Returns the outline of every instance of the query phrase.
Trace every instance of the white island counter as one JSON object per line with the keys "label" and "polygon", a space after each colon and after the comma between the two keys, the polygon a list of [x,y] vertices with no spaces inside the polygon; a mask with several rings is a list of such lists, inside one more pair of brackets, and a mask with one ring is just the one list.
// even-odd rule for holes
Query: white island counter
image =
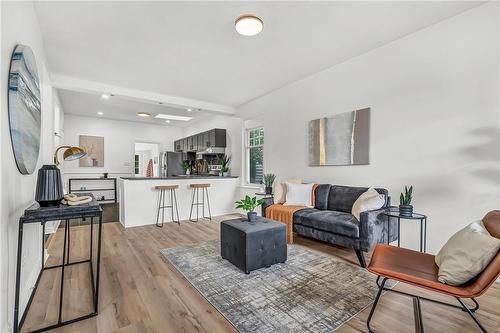
{"label": "white island counter", "polygon": [[[192,192],[190,184],[198,184],[202,183],[212,185],[208,190],[212,217],[234,212],[236,208],[234,203],[238,198],[238,191],[239,181],[238,177],[194,176],[179,176],[177,177],[153,178],[141,178],[125,177],[119,179],[120,205],[120,221],[125,228],[146,225],[155,224],[157,215],[159,192],[155,187],[165,185],[177,185],[180,187],[176,190],[180,221],[188,220],[191,208]],[[171,217],[170,209],[165,209],[165,222],[171,222]],[[170,197],[168,194],[165,199],[165,205],[170,205]],[[195,207],[193,207],[193,217],[196,217]],[[200,205],[200,218],[202,210]],[[205,212],[208,215],[207,209]]]}

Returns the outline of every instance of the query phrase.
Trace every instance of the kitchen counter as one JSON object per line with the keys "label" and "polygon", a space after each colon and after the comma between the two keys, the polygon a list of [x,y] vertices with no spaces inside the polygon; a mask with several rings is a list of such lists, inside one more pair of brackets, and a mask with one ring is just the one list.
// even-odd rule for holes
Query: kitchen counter
{"label": "kitchen counter", "polygon": [[[212,217],[235,212],[235,201],[239,200],[239,188],[240,182],[238,176],[231,176],[221,177],[217,176],[189,175],[181,175],[183,176],[161,177],[121,177],[118,181],[118,186],[120,194],[120,221],[125,228],[138,226],[155,224],[156,222],[158,208],[159,190],[154,189],[156,186],[177,185],[176,195],[179,211],[179,216],[181,220],[187,220],[189,217],[193,195],[193,190],[189,185],[198,183],[211,184],[208,189],[209,195],[209,199]],[[171,213],[170,209],[165,209],[165,222],[170,222],[171,218]],[[170,205],[170,195],[166,195],[165,205]],[[196,216],[195,207],[193,207],[193,216]]]}
{"label": "kitchen counter", "polygon": [[176,176],[158,177],[121,177],[121,179],[128,180],[173,180],[194,179],[234,179],[239,177],[237,176],[220,176],[200,175],[174,175]]}

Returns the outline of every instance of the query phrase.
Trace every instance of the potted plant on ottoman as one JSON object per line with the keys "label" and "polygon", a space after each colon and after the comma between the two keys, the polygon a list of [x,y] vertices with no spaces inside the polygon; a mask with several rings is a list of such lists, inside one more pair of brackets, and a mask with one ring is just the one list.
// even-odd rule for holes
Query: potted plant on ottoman
{"label": "potted plant on ottoman", "polygon": [[405,186],[405,192],[400,194],[400,200],[399,211],[401,216],[412,216],[413,212],[413,207],[411,204],[413,187],[411,185],[409,189]]}
{"label": "potted plant on ottoman", "polygon": [[237,210],[239,208],[240,208],[246,211],[247,211],[247,215],[249,223],[250,222],[254,222],[256,219],[257,215],[258,214],[254,211],[257,206],[264,204],[264,199],[259,199],[258,201],[256,197],[249,197],[247,194],[244,199],[235,202]]}
{"label": "potted plant on ottoman", "polygon": [[272,194],[273,187],[272,189],[272,187],[276,177],[275,174],[265,174],[263,177],[263,179],[265,187],[265,193],[268,194]]}

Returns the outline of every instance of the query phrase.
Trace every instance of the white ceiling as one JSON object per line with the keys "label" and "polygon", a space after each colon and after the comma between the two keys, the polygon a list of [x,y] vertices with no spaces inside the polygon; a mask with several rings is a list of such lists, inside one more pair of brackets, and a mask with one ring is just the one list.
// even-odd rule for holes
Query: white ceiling
{"label": "white ceiling", "polygon": [[[210,113],[207,111],[203,111],[194,110],[189,112],[184,108],[176,108],[164,105],[141,102],[118,96],[113,96],[108,99],[104,99],[98,94],[70,91],[72,90],[58,89],[59,97],[65,113],[69,114],[92,117],[99,117],[107,119],[122,120],[140,122],[168,126],[174,126],[185,127],[192,123],[209,117]],[[159,113],[173,115],[193,117],[191,121],[177,121],[171,120],[169,124],[162,119],[157,119],[153,117]],[[145,112],[151,114],[151,117],[147,118],[137,116],[137,112]],[[97,113],[102,111],[103,115]]]}
{"label": "white ceiling", "polygon": [[[414,32],[480,4],[480,2],[395,2],[272,2],[268,1],[212,2],[35,2],[51,73],[64,77],[76,78],[144,92],[173,96],[213,103],[231,108],[295,81]],[[243,13],[255,13],[264,19],[264,31],[254,38],[239,36],[234,29],[234,18]],[[84,103],[75,101],[76,97],[63,92],[63,100],[73,100],[71,110],[63,104],[68,112],[95,112],[90,108],[72,106]]]}

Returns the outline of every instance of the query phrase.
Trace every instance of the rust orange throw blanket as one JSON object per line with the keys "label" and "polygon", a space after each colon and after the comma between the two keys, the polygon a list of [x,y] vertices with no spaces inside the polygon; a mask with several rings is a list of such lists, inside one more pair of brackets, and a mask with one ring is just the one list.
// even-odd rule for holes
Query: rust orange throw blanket
{"label": "rust orange throw blanket", "polygon": [[[291,244],[293,243],[293,216],[295,212],[300,210],[306,208],[306,206],[297,206],[293,205],[289,206],[285,206],[282,204],[274,204],[266,207],[266,218],[267,218],[283,223],[287,225],[287,235],[288,243]],[[312,189],[312,205],[315,206],[315,190],[318,185],[319,184],[315,184]]]}

